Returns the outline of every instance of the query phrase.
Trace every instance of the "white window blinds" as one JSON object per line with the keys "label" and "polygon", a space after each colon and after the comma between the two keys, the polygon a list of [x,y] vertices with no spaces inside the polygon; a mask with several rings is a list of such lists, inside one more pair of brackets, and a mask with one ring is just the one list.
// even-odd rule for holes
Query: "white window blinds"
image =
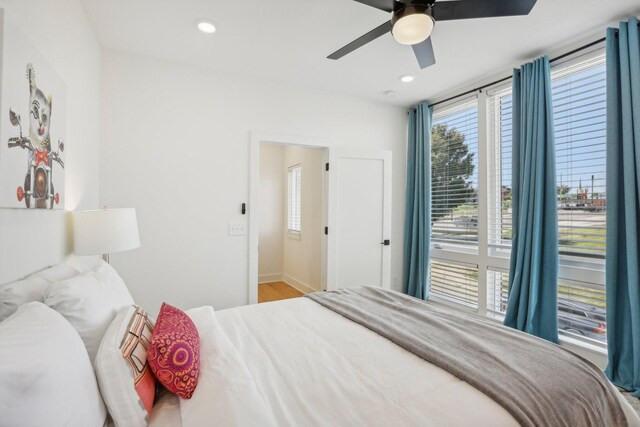
{"label": "white window blinds", "polygon": [[301,232],[301,186],[302,170],[301,165],[296,165],[288,168],[288,232]]}
{"label": "white window blinds", "polygon": [[454,106],[435,112],[432,127],[431,159],[432,163],[432,196],[431,200],[432,242],[472,246],[477,246],[478,238],[478,113],[477,100],[461,102]]}
{"label": "white window blinds", "polygon": [[560,254],[573,257],[604,258],[605,249],[606,195],[606,75],[605,57],[603,53],[598,56],[569,65],[562,65],[555,67],[552,73],[552,94],[554,114],[558,206],[559,212],[559,234]]}
{"label": "white window blinds", "polygon": [[[606,221],[606,66],[604,51],[600,49],[552,68],[552,93],[555,132],[559,245],[561,263],[577,261],[601,266],[605,253]],[[606,322],[604,273],[596,271],[583,275],[563,273],[562,269],[558,285],[558,325],[562,333],[597,341],[601,343],[606,342]]]}
{"label": "white window blinds", "polygon": [[[585,59],[572,61],[570,65],[562,64],[554,66],[552,73],[552,99],[553,103],[559,225],[560,254],[564,256],[596,258],[604,258],[606,207],[605,169],[606,163],[606,106],[605,57],[601,54]],[[512,233],[511,210],[512,136],[512,101],[510,88],[504,87],[489,96],[488,109],[489,128],[491,141],[490,160],[495,166],[489,171],[489,247],[508,250]]]}
{"label": "white window blinds", "polygon": [[512,116],[512,96],[511,81],[506,86],[492,91],[488,98],[488,114],[490,138],[491,144],[489,148],[490,164],[489,172],[488,217],[488,243],[489,247],[499,251],[509,251],[511,246],[512,228],[512,134],[513,129]]}
{"label": "white window blinds", "polygon": [[509,275],[508,271],[491,268],[487,270],[487,316],[499,319],[503,319],[506,313],[508,298],[508,291]]}
{"label": "white window blinds", "polygon": [[430,291],[431,295],[442,299],[474,309],[478,308],[478,266],[469,264],[455,263],[431,259],[430,266]]}

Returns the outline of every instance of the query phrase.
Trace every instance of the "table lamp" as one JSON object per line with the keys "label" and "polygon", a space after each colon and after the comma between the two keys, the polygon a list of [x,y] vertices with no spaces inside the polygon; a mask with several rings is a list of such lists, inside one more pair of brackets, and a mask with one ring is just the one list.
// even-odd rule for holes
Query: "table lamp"
{"label": "table lamp", "polygon": [[109,253],[125,251],[140,247],[140,241],[135,208],[108,209],[106,208],[102,210],[72,211],[74,246],[74,253],[78,255],[102,255],[103,259],[109,263]]}

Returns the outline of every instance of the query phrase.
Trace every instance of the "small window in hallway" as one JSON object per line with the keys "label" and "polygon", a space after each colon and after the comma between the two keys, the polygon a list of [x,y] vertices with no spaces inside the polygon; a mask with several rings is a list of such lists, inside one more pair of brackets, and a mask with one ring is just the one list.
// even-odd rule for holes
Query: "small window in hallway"
{"label": "small window in hallway", "polygon": [[301,233],[301,180],[302,170],[301,165],[295,165],[288,168],[288,222],[288,232]]}

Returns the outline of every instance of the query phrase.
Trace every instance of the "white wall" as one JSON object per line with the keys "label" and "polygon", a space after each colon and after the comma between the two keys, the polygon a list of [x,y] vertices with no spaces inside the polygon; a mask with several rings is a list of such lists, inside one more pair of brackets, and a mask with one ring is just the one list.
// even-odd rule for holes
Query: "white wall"
{"label": "white wall", "polygon": [[283,267],[285,220],[286,212],[285,206],[286,200],[284,179],[284,157],[285,147],[277,144],[262,144],[260,148],[260,197],[259,252],[259,283],[278,281],[282,280]]}
{"label": "white wall", "polygon": [[301,232],[297,239],[287,235],[284,240],[284,254],[283,277],[284,281],[304,292],[318,291],[322,289],[321,279],[322,241],[323,229],[322,216],[323,166],[323,150],[292,146],[286,146],[284,165],[286,174],[288,167],[299,164],[302,168],[301,211]]}
{"label": "white wall", "polygon": [[[100,131],[99,127],[100,91],[100,48],[78,0],[0,0],[0,6],[5,12],[5,17],[24,29],[24,33],[39,50],[63,79],[67,87],[67,136],[65,140],[66,210],[98,208],[99,198],[99,147]],[[10,281],[48,265],[59,262],[71,251],[69,219],[66,211],[38,211],[23,209],[0,209],[0,283]],[[6,121],[2,118],[1,124],[5,125]]]}
{"label": "white wall", "polygon": [[314,90],[227,74],[208,69],[108,51],[104,51],[102,58],[102,91],[100,163],[101,202],[114,207],[136,207],[138,215],[142,247],[133,251],[112,255],[112,263],[126,280],[135,299],[153,314],[164,300],[183,308],[211,304],[217,309],[248,303],[248,236],[228,236],[228,222],[247,222],[247,217],[240,214],[241,203],[248,201],[249,155],[250,131],[262,131],[325,138],[331,145],[394,150],[393,242],[392,278],[401,278],[405,175],[406,113],[405,109]]}

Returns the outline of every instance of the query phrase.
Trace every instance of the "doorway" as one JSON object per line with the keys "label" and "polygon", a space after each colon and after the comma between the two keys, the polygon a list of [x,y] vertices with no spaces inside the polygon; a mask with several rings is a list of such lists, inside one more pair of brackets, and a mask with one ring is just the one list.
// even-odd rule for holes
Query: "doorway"
{"label": "doorway", "polygon": [[[258,303],[258,283],[290,282],[299,293],[358,286],[375,286],[390,289],[390,264],[393,241],[391,234],[391,152],[372,149],[348,149],[333,147],[322,139],[270,133],[251,132],[249,183],[248,303]],[[300,163],[293,159],[283,160],[279,170],[286,171],[286,185],[275,184],[288,203],[276,203],[281,208],[278,214],[269,213],[262,205],[269,203],[274,189],[268,190],[261,181],[262,162],[267,160],[260,155],[263,150],[270,151],[274,145],[284,150],[310,150],[321,155],[320,172],[322,176],[321,203],[305,208],[305,198],[301,194],[300,241],[305,240],[309,226],[312,235],[320,232],[320,245],[312,244],[304,257],[299,257],[293,275],[284,268],[284,252],[282,270],[267,268],[270,262],[280,265],[277,255],[267,251],[268,243],[261,227],[265,215],[271,217],[271,224],[264,227],[274,227],[283,238],[277,237],[282,246],[294,246],[296,241],[295,203],[290,207],[289,200],[295,202],[295,192],[289,198],[290,184],[300,177],[301,190],[307,178],[306,168],[297,169]],[[304,209],[320,210],[321,222],[305,220]],[[305,270],[316,272],[316,279],[300,280]],[[316,288],[318,258],[320,266],[320,286]],[[314,173],[318,170],[314,165],[310,171]]]}
{"label": "doorway", "polygon": [[262,142],[260,146],[259,204],[260,208],[258,254],[258,303],[298,297],[308,293],[325,290],[323,271],[324,267],[324,240],[323,225],[325,221],[326,204],[325,189],[325,164],[328,153],[326,148]]}

